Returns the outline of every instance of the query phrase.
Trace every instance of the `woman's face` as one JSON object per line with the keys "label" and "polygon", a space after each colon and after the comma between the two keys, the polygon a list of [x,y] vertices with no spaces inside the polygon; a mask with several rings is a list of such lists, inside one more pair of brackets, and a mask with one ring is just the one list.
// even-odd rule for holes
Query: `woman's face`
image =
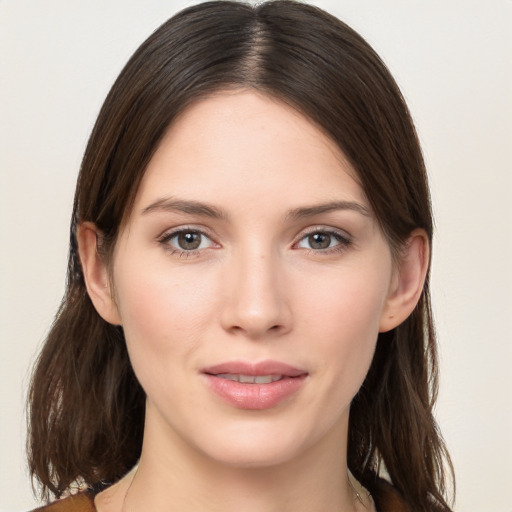
{"label": "woman's face", "polygon": [[192,105],[169,129],[149,165],[129,219],[121,233],[114,253],[113,276],[119,321],[123,326],[132,365],[148,399],[146,433],[158,439],[158,447],[166,446],[239,467],[267,466],[294,459],[313,449],[344,450],[350,403],[366,376],[396,279],[390,251],[354,172],[336,145],[308,120],[284,104],[253,92],[219,93]]}

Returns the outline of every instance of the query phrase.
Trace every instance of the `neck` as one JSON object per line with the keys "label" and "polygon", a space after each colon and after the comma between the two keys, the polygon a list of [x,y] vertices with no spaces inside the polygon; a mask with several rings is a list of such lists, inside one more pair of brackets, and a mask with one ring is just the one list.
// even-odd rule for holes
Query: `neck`
{"label": "neck", "polygon": [[348,481],[345,448],[346,432],[335,431],[301,453],[298,457],[275,464],[256,467],[219,462],[192,448],[177,438],[168,435],[163,438],[158,431],[158,422],[147,421],[141,458],[137,469],[126,477],[112,492],[110,499],[111,508],[104,506],[106,500],[98,500],[97,505],[99,512],[132,512],[140,510],[194,512],[200,510],[206,512],[303,512],[352,512],[358,508],[353,490]]}

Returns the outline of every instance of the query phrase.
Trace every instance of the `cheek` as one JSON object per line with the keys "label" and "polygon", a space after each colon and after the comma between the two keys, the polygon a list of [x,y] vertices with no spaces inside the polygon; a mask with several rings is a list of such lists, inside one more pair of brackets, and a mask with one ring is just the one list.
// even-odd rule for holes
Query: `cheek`
{"label": "cheek", "polygon": [[307,288],[312,291],[304,302],[303,307],[302,321],[305,327],[310,330],[310,336],[314,338],[318,354],[323,354],[319,363],[319,371],[326,374],[336,393],[343,389],[353,396],[363,382],[372,360],[378,336],[380,319],[385,306],[388,290],[390,275],[387,267],[369,265],[362,268],[354,268],[332,274],[317,282],[315,287],[311,285]]}
{"label": "cheek", "polygon": [[165,375],[165,382],[171,378],[168,365],[175,361],[187,361],[189,356],[199,345],[202,337],[210,322],[212,315],[212,284],[203,279],[200,287],[194,276],[187,273],[171,272],[164,266],[153,265],[143,269],[130,265],[119,265],[119,278],[115,280],[117,301],[130,357],[136,374],[143,384],[148,379],[155,379],[160,369]]}
{"label": "cheek", "polygon": [[309,292],[301,295],[305,298],[303,306],[304,311],[301,316],[308,317],[313,320],[320,334],[326,335],[331,339],[335,332],[344,333],[351,333],[355,343],[357,338],[365,338],[368,333],[378,333],[379,323],[387,300],[390,278],[390,272],[386,269],[366,265],[358,267],[354,266],[322,275],[316,274],[305,287]]}

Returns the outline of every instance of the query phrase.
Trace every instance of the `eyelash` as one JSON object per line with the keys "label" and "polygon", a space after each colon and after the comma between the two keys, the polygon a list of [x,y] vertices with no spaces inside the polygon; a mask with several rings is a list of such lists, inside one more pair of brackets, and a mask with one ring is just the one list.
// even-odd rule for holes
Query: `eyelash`
{"label": "eyelash", "polygon": [[302,248],[309,253],[312,253],[316,255],[328,255],[342,252],[352,245],[352,238],[347,234],[333,229],[321,228],[316,227],[311,229],[302,235],[298,242],[294,243],[294,247],[298,246],[302,241],[314,235],[325,235],[334,239],[338,243],[332,247],[328,247],[324,249]]}
{"label": "eyelash", "polygon": [[[212,243],[210,244],[215,245],[210,236],[209,236],[203,231],[199,229],[190,227],[183,227],[163,234],[157,241],[165,247],[165,249],[169,251],[171,255],[177,255],[180,257],[189,257],[198,256],[203,249],[195,249],[187,250],[172,246],[169,242],[183,234],[191,234],[198,235],[207,239]],[[201,244],[204,242],[201,239]]]}
{"label": "eyelash", "polygon": [[[314,235],[324,235],[330,237],[332,243],[332,238],[337,242],[334,246],[321,249],[307,248],[305,247],[301,248],[309,253],[317,255],[325,255],[338,253],[344,251],[352,244],[352,240],[346,233],[342,233],[336,230],[330,229],[314,228],[302,234],[298,241],[291,246],[298,249],[301,242]],[[212,245],[215,245],[210,236],[200,229],[189,227],[184,227],[164,234],[158,238],[158,242],[164,246],[169,251],[171,255],[177,255],[180,257],[189,257],[198,256],[204,248],[200,248],[188,250],[178,248],[171,245],[170,241],[178,237],[183,234],[192,234],[201,236],[209,240]],[[202,239],[200,245],[204,242]]]}

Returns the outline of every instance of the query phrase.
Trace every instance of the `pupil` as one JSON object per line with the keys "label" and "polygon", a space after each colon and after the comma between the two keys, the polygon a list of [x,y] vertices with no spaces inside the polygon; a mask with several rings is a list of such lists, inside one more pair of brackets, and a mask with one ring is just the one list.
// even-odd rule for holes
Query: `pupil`
{"label": "pupil", "polygon": [[197,249],[200,245],[201,241],[200,234],[191,232],[186,233],[180,233],[178,236],[178,243],[181,249],[188,250],[192,250]]}
{"label": "pupil", "polygon": [[331,241],[331,237],[330,235],[319,233],[315,233],[317,234],[310,235],[309,238],[309,242],[311,247],[315,249],[325,249],[329,247]]}

